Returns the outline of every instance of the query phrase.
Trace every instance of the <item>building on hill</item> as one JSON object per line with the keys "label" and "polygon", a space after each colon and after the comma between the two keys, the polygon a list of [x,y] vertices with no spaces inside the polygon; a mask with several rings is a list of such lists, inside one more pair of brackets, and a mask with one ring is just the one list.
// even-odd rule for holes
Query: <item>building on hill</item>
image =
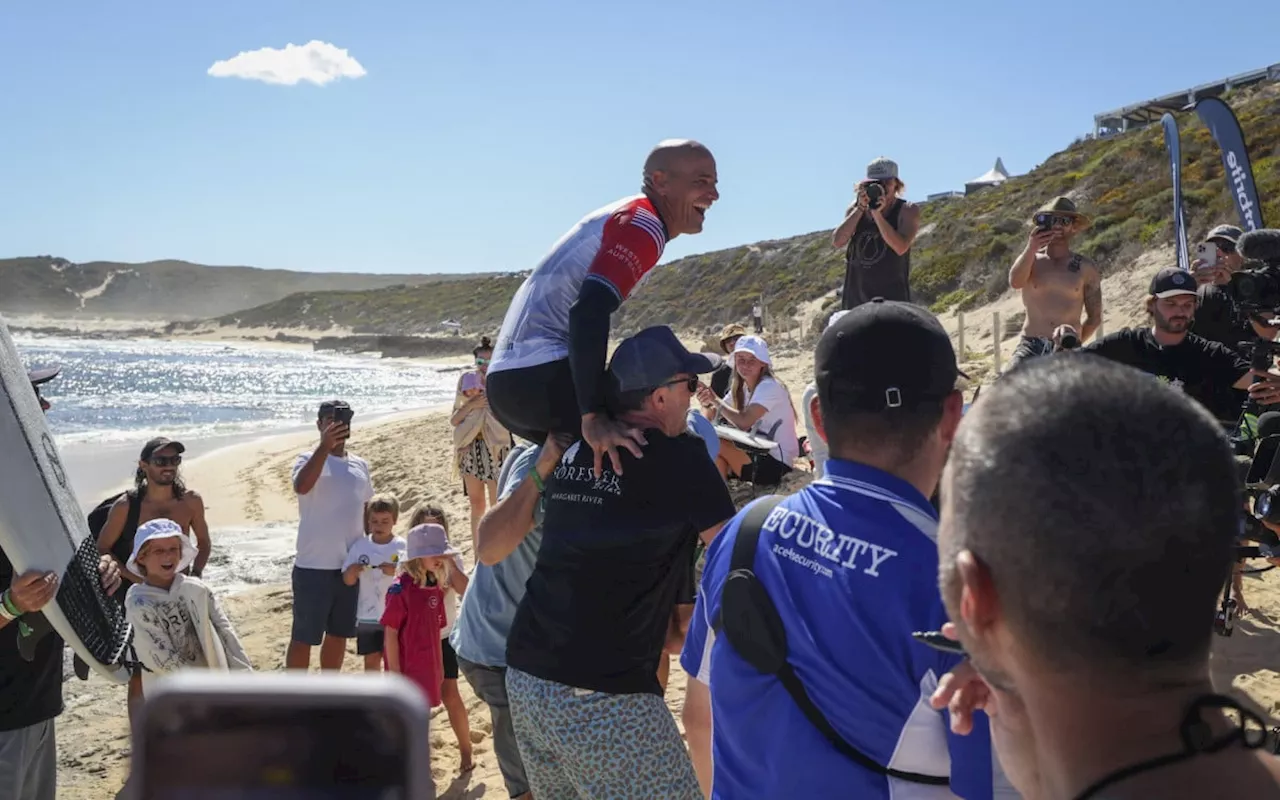
{"label": "building on hill", "polygon": [[993,168],[984,174],[970,181],[966,182],[964,195],[968,196],[983,189],[998,185],[1009,179],[1009,174],[1003,164],[1002,159],[998,157]]}
{"label": "building on hill", "polygon": [[1144,127],[1159,120],[1167,112],[1178,112],[1206,97],[1219,96],[1233,89],[1260,83],[1280,82],[1280,63],[1208,83],[1143,102],[1095,115],[1094,137],[1101,138]]}

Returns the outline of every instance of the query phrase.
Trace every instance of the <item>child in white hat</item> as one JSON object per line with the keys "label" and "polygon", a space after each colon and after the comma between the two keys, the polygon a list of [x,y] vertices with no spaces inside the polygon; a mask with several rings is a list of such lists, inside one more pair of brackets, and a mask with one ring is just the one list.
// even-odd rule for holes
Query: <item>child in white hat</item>
{"label": "child in white hat", "polygon": [[143,675],[143,687],[164,673],[187,668],[207,668],[220,670],[251,669],[249,660],[229,620],[220,608],[212,591],[200,579],[180,573],[195,560],[197,550],[177,522],[163,518],[149,521],[138,527],[126,569],[144,578],[146,582],[131,585],[125,603],[126,618],[134,628],[134,646],[139,660],[147,670]]}

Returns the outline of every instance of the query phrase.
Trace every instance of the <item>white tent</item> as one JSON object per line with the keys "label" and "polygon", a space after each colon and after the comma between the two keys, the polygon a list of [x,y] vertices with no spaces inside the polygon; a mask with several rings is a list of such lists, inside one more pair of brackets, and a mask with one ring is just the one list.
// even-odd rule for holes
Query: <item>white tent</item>
{"label": "white tent", "polygon": [[967,195],[984,188],[997,185],[1005,181],[1010,177],[1002,162],[1001,158],[998,157],[993,168],[981,176],[970,181],[966,182],[965,193]]}

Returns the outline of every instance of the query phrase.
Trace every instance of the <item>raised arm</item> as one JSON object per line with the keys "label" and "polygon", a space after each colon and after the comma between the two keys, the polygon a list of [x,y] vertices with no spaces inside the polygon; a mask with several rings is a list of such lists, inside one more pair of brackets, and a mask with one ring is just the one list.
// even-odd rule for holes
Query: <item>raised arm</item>
{"label": "raised arm", "polygon": [[1038,252],[1043,248],[1047,246],[1052,237],[1052,231],[1041,231],[1033,226],[1029,235],[1027,244],[1010,269],[1008,278],[1010,289],[1021,290],[1029,283]]}
{"label": "raised arm", "polygon": [[860,198],[848,207],[844,220],[832,233],[832,246],[841,250],[847,246],[854,232],[865,214],[865,210]]}
{"label": "raised arm", "polygon": [[526,474],[514,490],[491,508],[479,522],[476,538],[476,557],[479,562],[490,566],[499,563],[515,550],[535,525],[534,513],[541,498],[538,480],[545,486],[564,451],[566,437],[549,436],[532,468],[537,475],[537,482],[531,474]]}
{"label": "raised arm", "polygon": [[885,203],[878,208],[872,209],[869,212],[886,244],[898,255],[904,255],[910,250],[918,233],[920,216],[919,207],[909,203],[904,204],[899,219],[897,229],[884,217]]}

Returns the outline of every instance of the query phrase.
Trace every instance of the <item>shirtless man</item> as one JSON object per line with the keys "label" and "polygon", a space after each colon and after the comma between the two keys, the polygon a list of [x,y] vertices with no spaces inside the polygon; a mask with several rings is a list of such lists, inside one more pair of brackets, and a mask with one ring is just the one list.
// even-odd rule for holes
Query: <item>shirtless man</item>
{"label": "shirtless man", "polygon": [[[108,518],[98,536],[99,553],[109,554],[119,562],[120,572],[127,582],[144,583],[144,578],[127,571],[124,566],[132,552],[134,538],[138,525],[154,519],[166,518],[178,523],[189,536],[194,534],[198,552],[190,574],[199,577],[212,551],[202,498],[198,493],[185,487],[178,473],[185,447],[182,443],[159,436],[147,442],[141,452],[135,477],[135,488],[120,496],[112,506]],[[135,672],[130,676],[128,702],[131,723],[142,698],[141,672]],[[130,506],[136,505],[137,519],[131,519]],[[125,591],[117,594],[122,601]]]}
{"label": "shirtless man", "polygon": [[1059,327],[1068,326],[1079,335],[1077,345],[1089,340],[1102,321],[1101,276],[1093,261],[1071,251],[1070,244],[1073,237],[1087,228],[1090,223],[1069,198],[1059,196],[1036,211],[1027,245],[1009,271],[1009,284],[1012,289],[1021,290],[1026,315],[1021,339],[1006,369],[1011,369],[1022,359],[1051,353],[1055,346],[1055,334],[1061,335]]}

